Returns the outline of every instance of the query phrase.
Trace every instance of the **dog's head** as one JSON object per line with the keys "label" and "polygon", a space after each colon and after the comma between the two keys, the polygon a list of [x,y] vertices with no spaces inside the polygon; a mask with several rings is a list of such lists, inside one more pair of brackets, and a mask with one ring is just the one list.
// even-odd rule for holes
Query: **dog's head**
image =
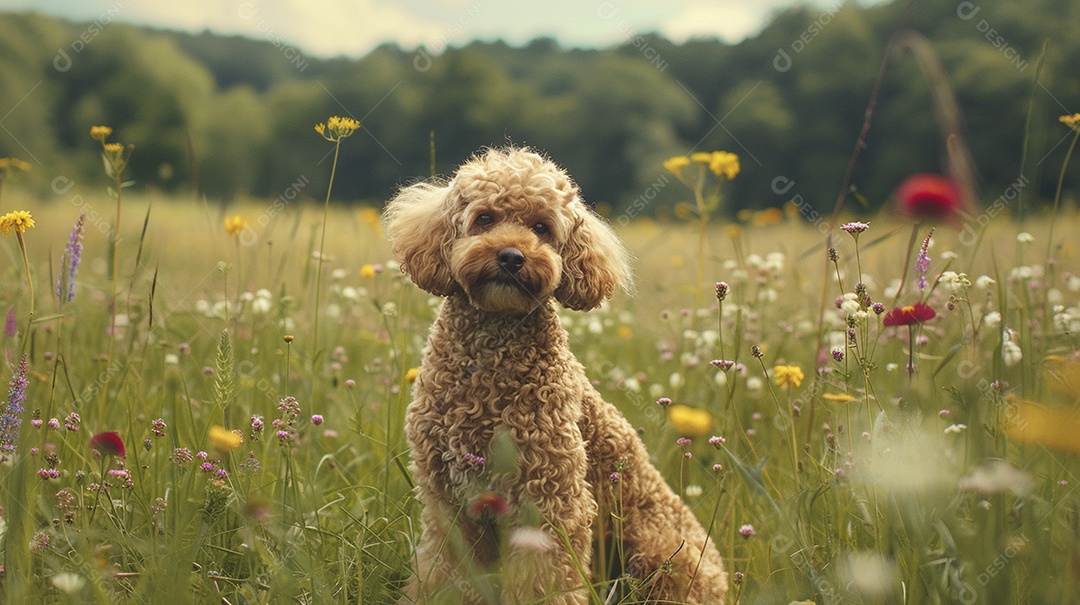
{"label": "dog's head", "polygon": [[549,160],[526,148],[491,149],[468,160],[446,184],[421,183],[404,188],[388,205],[383,217],[395,257],[417,285],[432,294],[444,296],[462,292],[476,308],[491,312],[527,313],[552,296],[569,309],[586,310],[597,307],[619,287],[630,285],[628,255],[610,227],[581,201],[577,188],[566,173]]}

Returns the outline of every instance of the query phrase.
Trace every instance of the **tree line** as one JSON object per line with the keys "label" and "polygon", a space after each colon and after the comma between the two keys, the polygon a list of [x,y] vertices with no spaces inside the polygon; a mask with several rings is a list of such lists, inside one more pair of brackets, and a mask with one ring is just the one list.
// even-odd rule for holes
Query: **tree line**
{"label": "tree line", "polygon": [[[722,149],[739,154],[743,170],[725,192],[728,211],[778,206],[798,195],[808,209],[825,214],[832,208],[892,34],[901,26],[925,35],[955,94],[985,204],[1023,177],[1030,203],[1051,196],[1069,141],[1057,116],[1080,110],[1080,32],[1067,26],[1080,20],[1080,4],[1066,0],[1035,0],[1021,4],[1006,0],[914,4],[899,0],[871,7],[847,3],[822,8],[799,6],[779,12],[759,34],[736,44],[701,38],[678,44],[620,26],[626,42],[600,51],[568,48],[543,38],[517,48],[500,42],[474,42],[436,52],[385,44],[361,58],[310,57],[278,38],[257,39],[155,30],[118,23],[107,14],[93,23],[74,23],[33,13],[0,13],[0,156],[18,157],[34,167],[18,180],[46,191],[58,176],[73,182],[100,177],[98,149],[87,133],[92,124],[109,124],[119,142],[135,144],[128,171],[141,187],[227,200],[243,195],[275,199],[305,183],[303,194],[317,199],[326,193],[329,148],[312,126],[332,115],[350,115],[362,121],[362,129],[343,145],[333,193],[338,200],[379,202],[408,181],[448,172],[479,147],[510,142],[544,149],[576,178],[587,200],[644,214],[662,213],[690,194],[663,173],[662,160],[675,154]],[[879,207],[907,174],[940,170],[946,149],[932,100],[937,91],[910,53],[891,52],[870,129],[853,177],[857,203]],[[1074,191],[1080,180],[1071,170],[1066,191]]]}

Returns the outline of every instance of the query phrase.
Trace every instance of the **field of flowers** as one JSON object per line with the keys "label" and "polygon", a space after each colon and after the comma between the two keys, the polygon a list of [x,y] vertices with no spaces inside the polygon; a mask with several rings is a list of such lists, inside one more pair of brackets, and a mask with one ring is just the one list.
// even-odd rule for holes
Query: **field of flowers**
{"label": "field of flowers", "polygon": [[[1080,253],[1074,236],[1080,218],[1068,202],[1022,223],[977,209],[933,221],[899,217],[891,208],[875,216],[850,216],[833,230],[792,206],[741,225],[708,223],[709,199],[695,189],[699,224],[615,220],[635,257],[636,289],[591,313],[564,313],[573,348],[601,392],[638,427],[658,466],[709,528],[729,566],[732,602],[1018,603],[1080,600],[1080,463],[1080,351]],[[0,593],[10,603],[395,603],[402,593],[419,527],[402,426],[411,382],[437,302],[413,286],[388,256],[377,209],[250,201],[224,209],[127,188],[122,167],[131,149],[109,142],[110,132],[95,129],[109,168],[97,197],[71,193],[46,202],[3,189],[3,280],[0,284],[3,374],[11,377],[0,420],[3,562]],[[329,122],[320,133],[337,145],[350,124]],[[600,603],[611,586],[595,577]]]}

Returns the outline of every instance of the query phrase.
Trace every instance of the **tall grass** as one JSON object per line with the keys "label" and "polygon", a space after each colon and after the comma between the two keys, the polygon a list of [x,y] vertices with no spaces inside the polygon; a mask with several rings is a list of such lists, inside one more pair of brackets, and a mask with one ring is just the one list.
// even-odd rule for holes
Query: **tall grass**
{"label": "tall grass", "polygon": [[[826,249],[819,231],[799,222],[707,231],[707,252],[698,255],[698,226],[638,221],[621,232],[637,259],[638,292],[590,313],[565,313],[572,347],[605,397],[639,427],[656,463],[710,530],[733,574],[732,602],[1058,602],[1077,599],[1076,455],[1042,434],[1015,432],[1024,400],[1071,410],[1079,398],[1075,327],[1080,318],[1080,267],[1073,244],[1055,245],[1051,264],[1033,253],[1023,231],[1042,247],[1052,224],[1036,217],[1021,225],[999,216],[989,225],[977,256],[944,226],[934,233],[927,290],[918,295],[938,312],[917,331],[882,327],[881,316],[863,307],[850,339],[847,311],[830,305],[821,319],[813,301],[843,297],[860,279],[872,301],[891,301],[899,285],[910,226],[878,216],[860,240],[836,239],[837,263],[823,273]],[[226,213],[128,191],[123,212],[151,216],[144,233],[125,221],[115,252],[132,275],[128,303],[113,325],[107,231],[88,220],[75,299],[61,307],[46,278],[38,280],[36,321],[0,341],[6,376],[15,371],[21,351],[29,352],[29,395],[16,451],[2,467],[5,572],[0,589],[7,602],[230,602],[395,603],[407,579],[419,526],[402,429],[410,382],[436,303],[413,286],[393,265],[372,209],[329,208],[324,255],[318,256],[323,207],[300,203],[275,212],[254,200],[228,210],[246,217],[257,237],[238,246],[221,226]],[[34,274],[52,277],[78,208],[34,201],[9,189],[4,199],[22,201],[38,223],[24,238]],[[29,299],[16,240],[0,239],[6,258],[0,303],[24,319]],[[92,434],[118,432],[126,447],[126,457],[97,456],[88,445]],[[662,396],[710,415],[689,424],[654,403]],[[708,279],[731,284],[721,307],[709,291],[696,293],[699,260]],[[327,273],[315,335],[314,261]],[[1056,215],[1057,234],[1075,227],[1077,216],[1065,203]],[[777,366],[800,367],[805,379],[776,384]],[[102,195],[89,202],[106,217],[114,202]],[[595,595],[608,595],[611,585],[597,572]],[[920,292],[909,280],[901,305]],[[719,358],[736,362],[727,370],[708,362]],[[617,543],[595,561],[617,557]],[[917,371],[904,371],[911,352]],[[115,360],[104,357],[115,338]]]}

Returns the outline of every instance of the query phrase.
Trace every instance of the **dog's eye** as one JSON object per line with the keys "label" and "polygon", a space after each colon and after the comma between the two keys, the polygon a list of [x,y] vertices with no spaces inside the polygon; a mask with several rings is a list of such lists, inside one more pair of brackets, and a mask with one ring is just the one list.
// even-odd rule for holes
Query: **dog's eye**
{"label": "dog's eye", "polygon": [[549,227],[545,223],[541,222],[537,222],[537,223],[533,225],[532,230],[538,235],[543,235],[549,232]]}
{"label": "dog's eye", "polygon": [[488,213],[480,213],[476,218],[474,223],[478,226],[486,226],[491,225],[494,221],[494,216]]}

